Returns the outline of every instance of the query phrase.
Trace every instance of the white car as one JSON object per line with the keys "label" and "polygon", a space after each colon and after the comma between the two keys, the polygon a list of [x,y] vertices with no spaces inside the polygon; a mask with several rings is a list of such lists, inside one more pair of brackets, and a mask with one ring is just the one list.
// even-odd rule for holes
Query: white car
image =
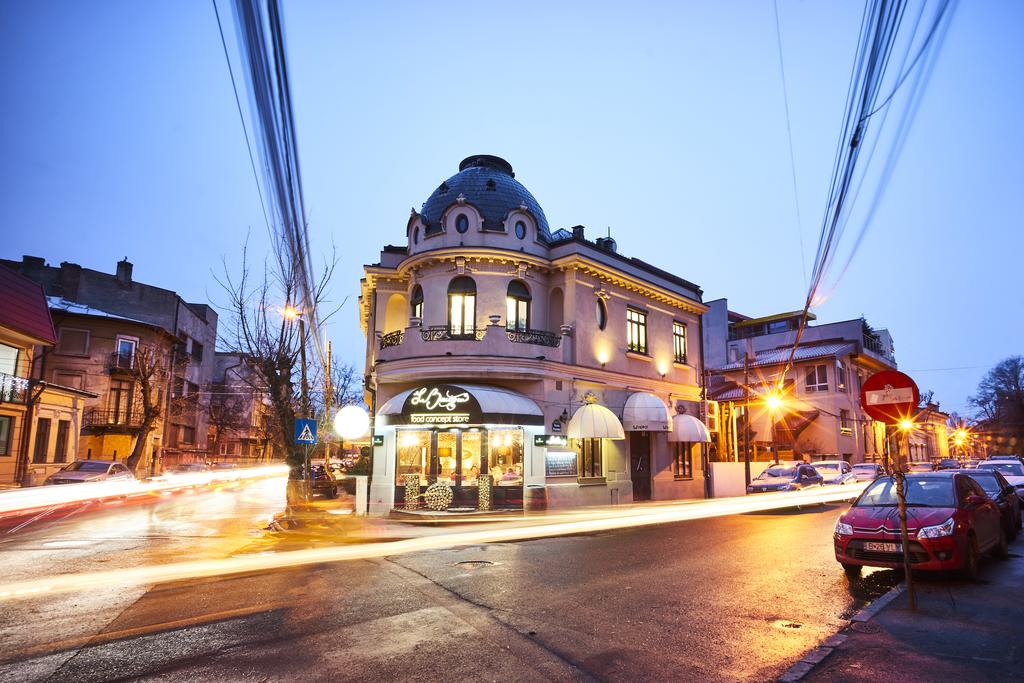
{"label": "white car", "polygon": [[107,481],[134,481],[135,477],[125,465],[112,460],[76,460],[50,476],[44,481],[44,485],[68,484],[77,483]]}
{"label": "white car", "polygon": [[852,466],[852,473],[855,481],[872,481],[885,474],[883,469],[878,463],[859,463]]}
{"label": "white car", "polygon": [[853,474],[852,469],[850,464],[844,460],[829,460],[810,463],[820,473],[824,480],[824,484],[829,485],[845,484],[856,480]]}
{"label": "white car", "polygon": [[994,460],[990,459],[982,462],[978,465],[978,469],[983,470],[987,469],[999,471],[1010,485],[1014,487],[1019,498],[1024,504],[1024,466],[1018,461],[1008,459],[998,459]]}

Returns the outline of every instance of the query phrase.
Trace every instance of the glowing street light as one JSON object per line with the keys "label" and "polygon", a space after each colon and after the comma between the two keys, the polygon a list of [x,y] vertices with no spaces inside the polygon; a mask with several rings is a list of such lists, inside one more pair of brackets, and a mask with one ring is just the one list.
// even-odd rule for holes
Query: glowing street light
{"label": "glowing street light", "polygon": [[915,426],[914,422],[909,419],[905,418],[900,420],[899,427],[902,431],[907,432],[911,431]]}
{"label": "glowing street light", "polygon": [[359,438],[367,434],[370,422],[368,413],[361,406],[350,405],[340,409],[336,415],[334,421],[334,426],[336,433],[344,439],[351,441]]}
{"label": "glowing street light", "polygon": [[765,397],[765,404],[771,412],[775,413],[783,406],[783,399],[776,394],[772,393]]}

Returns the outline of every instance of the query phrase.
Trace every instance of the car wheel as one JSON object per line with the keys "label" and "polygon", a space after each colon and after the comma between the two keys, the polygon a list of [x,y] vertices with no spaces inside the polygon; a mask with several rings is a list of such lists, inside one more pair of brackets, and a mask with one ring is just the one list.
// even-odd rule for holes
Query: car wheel
{"label": "car wheel", "polygon": [[972,532],[967,539],[963,564],[960,571],[961,577],[972,582],[978,579],[980,567],[980,554],[978,549],[977,540]]}
{"label": "car wheel", "polygon": [[999,559],[1007,559],[1009,555],[1009,549],[1007,535],[1005,530],[1000,530],[998,541],[992,551],[993,556]]}
{"label": "car wheel", "polygon": [[862,566],[858,565],[842,563],[842,565],[845,575],[850,578],[858,578],[861,576]]}

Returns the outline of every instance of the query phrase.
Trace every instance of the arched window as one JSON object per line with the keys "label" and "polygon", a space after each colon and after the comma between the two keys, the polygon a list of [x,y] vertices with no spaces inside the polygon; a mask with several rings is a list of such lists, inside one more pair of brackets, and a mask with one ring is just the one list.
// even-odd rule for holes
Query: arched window
{"label": "arched window", "polygon": [[449,285],[448,290],[449,332],[452,336],[472,336],[475,332],[475,311],[476,289],[475,283],[470,277],[460,276],[453,279]]}
{"label": "arched window", "polygon": [[418,244],[419,240],[419,228],[418,226],[414,228],[413,235],[413,242],[414,244]]}
{"label": "arched window", "polygon": [[524,331],[529,330],[529,313],[531,296],[525,284],[518,280],[512,280],[508,286],[506,302],[506,329]]}
{"label": "arched window", "polygon": [[596,321],[599,329],[604,330],[607,324],[608,314],[606,303],[601,299],[599,297],[596,301]]}
{"label": "arched window", "polygon": [[464,214],[457,214],[455,226],[458,233],[467,233],[469,226],[469,222],[468,217]]}
{"label": "arched window", "polygon": [[423,313],[423,293],[421,285],[416,285],[413,290],[410,301],[410,313],[411,317],[421,319],[422,321]]}

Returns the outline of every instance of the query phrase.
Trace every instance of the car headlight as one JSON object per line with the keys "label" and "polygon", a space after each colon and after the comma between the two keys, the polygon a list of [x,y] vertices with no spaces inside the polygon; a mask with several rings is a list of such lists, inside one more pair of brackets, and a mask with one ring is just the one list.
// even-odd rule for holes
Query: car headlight
{"label": "car headlight", "polygon": [[845,536],[853,535],[854,531],[852,526],[848,524],[841,521],[837,521],[835,528],[835,533],[838,535],[847,535]]}
{"label": "car headlight", "polygon": [[923,527],[918,531],[917,538],[937,538],[949,536],[953,534],[955,527],[955,520],[951,517],[943,523],[936,526]]}

